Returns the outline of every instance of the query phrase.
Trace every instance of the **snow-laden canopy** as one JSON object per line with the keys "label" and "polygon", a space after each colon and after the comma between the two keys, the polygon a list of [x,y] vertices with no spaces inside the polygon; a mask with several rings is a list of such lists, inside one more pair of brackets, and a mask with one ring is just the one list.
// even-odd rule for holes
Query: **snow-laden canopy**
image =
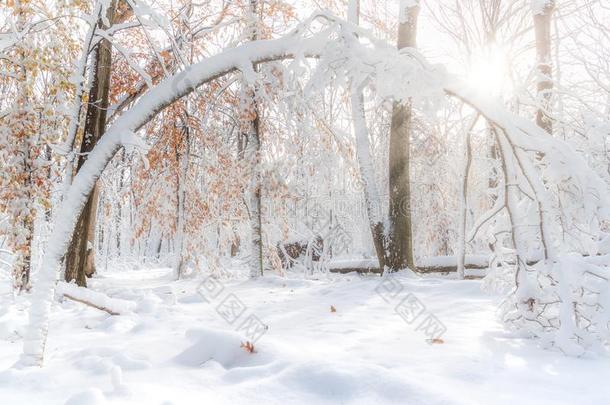
{"label": "snow-laden canopy", "polygon": [[[327,13],[316,13],[289,34],[279,39],[254,41],[228,50],[190,66],[164,80],[143,94],[132,107],[115,120],[93,150],[67,192],[59,210],[42,269],[34,289],[29,328],[24,340],[23,364],[42,364],[50,313],[61,263],[80,212],[99,177],[108,163],[122,146],[144,146],[136,133],[163,109],[206,83],[234,71],[241,71],[247,80],[253,83],[258,79],[252,65],[279,60],[290,60],[287,71],[296,74],[304,69],[313,70],[307,92],[322,89],[331,81],[339,81],[355,88],[373,86],[379,98],[400,101],[410,100],[417,108],[437,109],[446,95],[458,98],[473,108],[489,122],[500,149],[505,176],[504,192],[489,216],[506,211],[513,232],[516,290],[509,312],[513,318],[540,324],[543,332],[562,328],[561,333],[571,342],[582,326],[567,328],[570,314],[562,316],[565,322],[541,324],[543,310],[539,298],[540,274],[546,273],[533,270],[526,265],[527,257],[523,239],[527,234],[519,232],[524,204],[532,205],[538,217],[538,231],[533,237],[543,253],[543,263],[559,263],[563,247],[554,236],[557,211],[556,203],[551,191],[559,182],[567,186],[592,236],[605,214],[602,209],[609,202],[606,187],[579,156],[565,143],[552,137],[533,123],[506,110],[500,103],[482,96],[439,66],[430,65],[414,48],[399,50],[356,26]],[[600,316],[598,310],[590,321],[595,333],[608,336],[608,315]],[[599,265],[590,265],[588,272],[607,281],[610,260],[601,255]],[[551,293],[571,302],[570,286]],[[607,283],[604,291],[594,292],[608,300]],[[568,268],[564,261],[558,268]]]}

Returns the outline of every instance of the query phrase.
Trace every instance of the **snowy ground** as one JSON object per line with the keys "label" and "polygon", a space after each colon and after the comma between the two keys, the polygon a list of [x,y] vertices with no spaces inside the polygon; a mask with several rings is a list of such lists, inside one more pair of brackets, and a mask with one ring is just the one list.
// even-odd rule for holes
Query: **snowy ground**
{"label": "snowy ground", "polygon": [[[13,301],[4,289],[0,301],[0,404],[180,404],[311,403],[486,404],[608,404],[610,399],[610,357],[568,358],[558,353],[538,349],[534,342],[506,334],[495,319],[495,300],[480,291],[480,282],[428,278],[420,279],[403,273],[394,279],[404,289],[389,303],[379,294],[381,278],[335,275],[317,280],[271,277],[253,281],[227,281],[218,297],[207,304],[196,291],[201,280],[171,281],[171,274],[164,269],[112,274],[93,280],[90,286],[111,296],[138,302],[134,313],[115,317],[67,300],[55,307],[48,344],[46,364],[42,369],[12,369],[21,349],[19,334],[24,325],[24,300]],[[230,326],[214,309],[231,292],[248,307],[244,315],[255,314],[270,328],[256,343],[253,355],[239,347],[243,338]],[[417,330],[418,320],[409,324],[393,311],[398,301],[411,292],[427,307],[419,320],[432,313],[448,328],[440,344],[428,344],[423,330]]]}

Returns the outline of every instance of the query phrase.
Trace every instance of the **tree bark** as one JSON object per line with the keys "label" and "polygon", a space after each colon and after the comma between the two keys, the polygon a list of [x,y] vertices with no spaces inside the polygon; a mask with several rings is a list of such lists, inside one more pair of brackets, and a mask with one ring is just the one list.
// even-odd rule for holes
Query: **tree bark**
{"label": "tree bark", "polygon": [[[254,119],[250,121],[247,135],[248,143],[246,151],[246,157],[252,165],[253,172],[253,176],[250,188],[249,209],[251,229],[252,235],[250,265],[250,276],[255,277],[262,276],[264,271],[263,264],[262,221],[261,192],[261,167],[260,162],[261,156],[260,123],[260,113],[258,104],[256,98],[256,94],[254,91],[252,98],[254,113]],[[252,14],[253,22],[251,40],[255,42],[258,38],[257,32],[259,28],[256,26],[257,16],[258,0],[250,0],[250,10]],[[258,67],[254,65],[255,71]]]}
{"label": "tree bark", "polygon": [[[360,173],[361,180],[364,185],[364,194],[368,220],[372,238],[380,269],[384,270],[386,262],[385,237],[384,227],[380,211],[381,205],[381,198],[378,192],[370,148],[369,136],[364,107],[364,97],[362,88],[352,89],[351,100],[352,117],[354,130],[356,141],[356,152]],[[360,17],[360,0],[350,0],[348,8],[348,20],[355,25],[359,25]]]}
{"label": "tree bark", "polygon": [[[17,81],[15,103],[16,111],[12,137],[17,147],[15,151],[21,158],[17,168],[18,174],[16,178],[24,182],[14,198],[16,207],[22,204],[23,208],[13,212],[14,218],[12,224],[13,230],[12,241],[15,258],[12,269],[13,279],[13,286],[18,292],[30,290],[30,282],[32,251],[34,232],[34,220],[36,213],[34,202],[33,155],[33,128],[34,122],[30,106],[31,90],[28,83],[28,70],[26,66],[28,55],[27,49],[31,45],[25,36],[19,41],[16,54]],[[25,29],[30,9],[27,4],[15,2],[13,11],[16,16],[16,29],[20,32]]]}
{"label": "tree bark", "polygon": [[177,205],[176,216],[177,222],[175,239],[175,249],[174,272],[178,280],[184,275],[186,263],[185,262],[185,239],[186,217],[185,207],[186,203],[186,181],[190,157],[190,133],[188,107],[186,105],[182,115],[183,119],[184,137],[184,150],[181,155],[176,145],[176,163],[179,167],[179,171],[177,177]]}
{"label": "tree bark", "polygon": [[[410,178],[409,164],[410,160],[410,138],[412,130],[412,111],[410,103],[395,103],[393,107],[390,137],[389,164],[389,221],[387,255],[387,265],[390,271],[397,271],[407,267],[414,269],[412,230]],[[417,17],[419,12],[419,5],[404,7],[400,12],[400,19],[397,44],[398,49],[416,46]]]}
{"label": "tree bark", "polygon": [[251,277],[263,276],[262,227],[261,196],[260,155],[260,138],[259,133],[260,123],[257,110],[257,116],[252,123],[249,135],[248,148],[249,149],[248,158],[253,163],[253,177],[250,193],[250,219],[252,235],[252,239],[250,267],[250,273]]}
{"label": "tree bark", "polygon": [[552,14],[555,8],[555,0],[547,0],[546,4],[539,10],[533,10],[533,15],[536,43],[537,71],[538,76],[537,81],[538,109],[536,115],[536,124],[550,134],[553,132],[553,126],[552,119],[549,114],[551,107],[551,98],[553,86],[552,73],[551,46],[551,24]]}
{"label": "tree bark", "polygon": [[465,135],[465,158],[460,199],[460,214],[458,238],[459,237],[457,253],[457,271],[459,279],[464,279],[465,275],[466,238],[466,228],[468,205],[468,192],[469,174],[472,163],[472,146],[471,137],[474,126],[478,120],[479,115],[478,113],[469,126]]}
{"label": "tree bark", "polygon": [[[109,92],[112,58],[111,43],[106,39],[102,39],[95,49],[93,66],[94,72],[92,85],[89,95],[89,102],[86,115],[83,139],[80,146],[80,152],[76,171],[78,172],[84,163],[88,154],[94,147],[105,131],[106,115],[109,102]],[[94,252],[95,228],[95,218],[99,193],[97,185],[88,198],[84,208],[78,219],[66,257],[65,281],[69,282],[73,280],[80,286],[86,286],[86,277],[95,274]],[[107,20],[112,24],[116,10],[117,0],[114,0],[107,9]],[[101,18],[97,25],[102,29],[107,29]]]}

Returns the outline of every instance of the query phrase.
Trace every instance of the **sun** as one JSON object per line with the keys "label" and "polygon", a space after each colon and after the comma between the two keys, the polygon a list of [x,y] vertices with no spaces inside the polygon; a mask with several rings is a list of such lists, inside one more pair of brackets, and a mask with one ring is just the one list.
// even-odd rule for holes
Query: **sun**
{"label": "sun", "polygon": [[508,60],[505,53],[498,47],[493,46],[486,49],[473,56],[467,74],[467,80],[469,84],[479,92],[496,97],[501,95],[510,89],[510,83],[507,66]]}

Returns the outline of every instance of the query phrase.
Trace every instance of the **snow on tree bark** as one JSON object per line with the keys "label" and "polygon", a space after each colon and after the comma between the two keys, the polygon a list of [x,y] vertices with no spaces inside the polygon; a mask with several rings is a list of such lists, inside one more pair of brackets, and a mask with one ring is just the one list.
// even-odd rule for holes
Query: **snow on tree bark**
{"label": "snow on tree bark", "polygon": [[[87,108],[83,137],[80,147],[80,151],[76,169],[78,172],[86,160],[88,153],[92,151],[96,143],[104,133],[109,102],[110,79],[112,67],[112,57],[111,42],[104,38],[96,45],[94,53],[92,71],[92,79],[89,96],[90,101]],[[99,192],[94,191],[87,200],[84,208],[78,219],[66,257],[65,281],[70,282],[74,279],[79,286],[86,286],[86,278],[95,272],[94,255],[94,236],[98,197]],[[109,28],[106,23],[112,25],[116,9],[117,0],[113,0],[105,10],[105,18],[100,17],[97,24],[100,30],[105,30]],[[67,171],[71,171],[71,167],[68,167]]]}
{"label": "snow on tree bark", "polygon": [[552,70],[551,47],[551,24],[554,8],[555,10],[555,0],[532,0],[532,8],[536,43],[537,73],[536,83],[538,100],[538,108],[536,114],[536,123],[547,132],[552,134],[553,130],[553,126],[551,114],[551,101],[553,85]]}
{"label": "snow on tree bark", "polygon": [[[374,167],[371,155],[371,150],[364,106],[364,100],[363,87],[359,86],[351,89],[350,96],[352,119],[356,141],[356,153],[364,194],[367,215],[372,238],[377,256],[380,269],[384,270],[386,261],[386,252],[384,226],[384,222],[381,214],[382,200],[378,190]],[[351,0],[348,9],[348,13],[349,21],[357,26],[359,25],[360,11],[360,0]]]}
{"label": "snow on tree bark", "polygon": [[459,240],[457,256],[457,268],[458,278],[464,279],[465,273],[466,238],[466,229],[468,202],[468,188],[469,174],[472,162],[472,147],[471,143],[472,131],[479,118],[479,114],[477,114],[468,127],[465,136],[465,157],[464,168],[462,176],[462,181],[460,199],[460,219],[458,231],[459,233]]}
{"label": "snow on tree bark", "polygon": [[[248,143],[245,153],[245,157],[251,166],[252,172],[252,177],[248,192],[249,208],[248,206],[251,232],[251,249],[249,263],[251,277],[255,277],[262,276],[264,271],[263,254],[262,225],[262,217],[261,194],[262,190],[261,155],[261,138],[260,133],[261,129],[260,112],[260,107],[257,98],[257,89],[254,85],[251,98],[248,102],[249,115],[253,117],[245,123],[247,129],[246,138]],[[258,0],[250,0],[249,13],[250,23],[248,28],[251,32],[250,39],[255,42],[258,38]],[[246,69],[243,74],[249,73],[250,76],[254,76],[257,69],[255,64],[252,69]]]}
{"label": "snow on tree bark", "polygon": [[[401,102],[395,102],[392,113],[390,136],[389,165],[389,194],[390,198],[387,252],[387,264],[391,271],[396,271],[406,268],[415,269],[413,254],[413,242],[411,208],[410,153],[410,141],[412,129],[412,108],[409,99]],[[416,46],[417,18],[419,11],[419,3],[411,1],[401,1],[400,17],[397,45],[398,49]]]}

